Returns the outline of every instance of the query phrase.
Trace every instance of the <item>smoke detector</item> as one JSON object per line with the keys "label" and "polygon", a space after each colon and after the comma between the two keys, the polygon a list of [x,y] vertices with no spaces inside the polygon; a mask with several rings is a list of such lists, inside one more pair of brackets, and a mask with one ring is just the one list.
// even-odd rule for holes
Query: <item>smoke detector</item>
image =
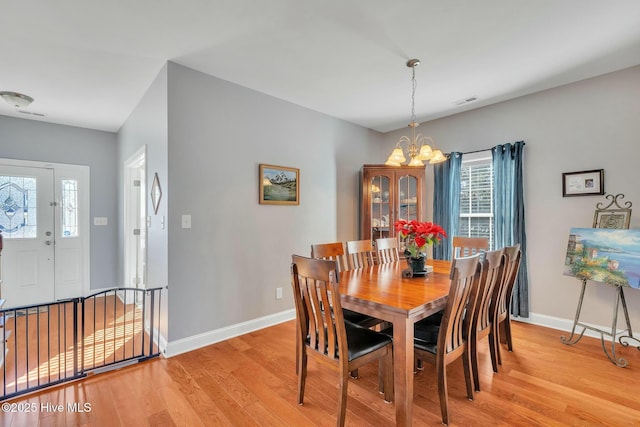
{"label": "smoke detector", "polygon": [[10,105],[16,108],[26,108],[35,100],[31,97],[20,93],[7,91],[0,91],[0,96]]}

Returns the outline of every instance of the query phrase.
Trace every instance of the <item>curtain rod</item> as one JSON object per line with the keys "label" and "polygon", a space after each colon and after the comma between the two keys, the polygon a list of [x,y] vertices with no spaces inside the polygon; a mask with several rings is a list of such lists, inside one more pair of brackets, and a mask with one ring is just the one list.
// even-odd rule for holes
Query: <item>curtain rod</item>
{"label": "curtain rod", "polygon": [[487,151],[491,151],[492,149],[493,148],[489,148],[487,149],[476,150],[472,151],[464,152],[461,154],[470,154],[482,152]]}

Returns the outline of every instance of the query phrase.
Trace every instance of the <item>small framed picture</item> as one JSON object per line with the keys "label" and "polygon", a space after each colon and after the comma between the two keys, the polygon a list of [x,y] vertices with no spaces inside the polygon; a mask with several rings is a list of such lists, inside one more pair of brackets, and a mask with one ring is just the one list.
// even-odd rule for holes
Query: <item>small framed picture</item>
{"label": "small framed picture", "polygon": [[151,189],[151,198],[154,214],[158,213],[160,202],[162,196],[162,192],[159,180],[159,177],[157,173],[155,173],[154,178]]}
{"label": "small framed picture", "polygon": [[295,168],[263,164],[259,164],[259,204],[299,205],[299,169]]}
{"label": "small framed picture", "polygon": [[576,196],[599,195],[604,195],[604,172],[603,168],[598,170],[594,170],[577,172],[562,173],[563,183],[562,181],[563,197]]}

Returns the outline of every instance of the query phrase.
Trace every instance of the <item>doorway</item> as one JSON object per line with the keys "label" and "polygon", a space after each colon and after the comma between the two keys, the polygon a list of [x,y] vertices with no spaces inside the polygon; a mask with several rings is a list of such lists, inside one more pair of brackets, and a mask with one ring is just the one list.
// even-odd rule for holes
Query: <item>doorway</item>
{"label": "doorway", "polygon": [[147,227],[146,212],[146,148],[144,145],[125,162],[125,175],[124,233],[125,255],[124,282],[125,286],[141,289],[146,288],[146,231]]}
{"label": "doorway", "polygon": [[90,289],[89,276],[89,168],[85,166],[52,164],[4,159],[0,159],[0,228],[4,241],[2,256],[2,297],[6,300],[5,307],[16,307],[50,302],[59,299],[81,296]]}

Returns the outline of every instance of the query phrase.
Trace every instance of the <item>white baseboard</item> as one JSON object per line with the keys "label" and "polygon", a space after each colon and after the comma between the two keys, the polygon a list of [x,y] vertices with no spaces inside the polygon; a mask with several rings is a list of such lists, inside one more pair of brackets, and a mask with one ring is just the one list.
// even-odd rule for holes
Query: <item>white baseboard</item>
{"label": "white baseboard", "polygon": [[295,319],[295,309],[291,309],[285,311],[225,327],[182,339],[174,341],[167,342],[164,348],[164,357],[172,357],[190,351],[235,337],[284,322]]}
{"label": "white baseboard", "polygon": [[[161,348],[164,348],[164,357],[171,357],[209,345],[248,333],[294,319],[295,319],[295,310],[291,309],[282,312],[233,325],[218,329],[171,342],[165,342],[164,337],[160,336],[161,342]],[[573,320],[565,319],[531,312],[529,318],[519,317],[512,317],[512,320],[521,322],[534,324],[540,326],[570,332],[573,326]],[[587,329],[583,335],[595,338],[600,338],[600,334],[596,332]],[[610,327],[586,323],[584,324],[606,331],[610,331]],[[577,326],[576,333],[580,333],[582,328]],[[611,341],[610,337],[605,336],[605,339]],[[623,332],[620,329],[618,333]]]}
{"label": "white baseboard", "polygon": [[[530,313],[530,317],[526,318],[520,317],[512,317],[512,320],[533,324],[562,331],[571,332],[573,325],[573,320],[572,320],[534,313]],[[611,332],[611,326],[605,326],[593,324],[585,322],[580,322],[587,325],[601,330]],[[586,329],[583,336],[586,336],[600,339],[601,335],[598,332]],[[583,328],[577,325],[575,333],[580,334]],[[604,335],[604,339],[611,342],[611,336]],[[624,330],[617,329],[616,335],[621,334]]]}

